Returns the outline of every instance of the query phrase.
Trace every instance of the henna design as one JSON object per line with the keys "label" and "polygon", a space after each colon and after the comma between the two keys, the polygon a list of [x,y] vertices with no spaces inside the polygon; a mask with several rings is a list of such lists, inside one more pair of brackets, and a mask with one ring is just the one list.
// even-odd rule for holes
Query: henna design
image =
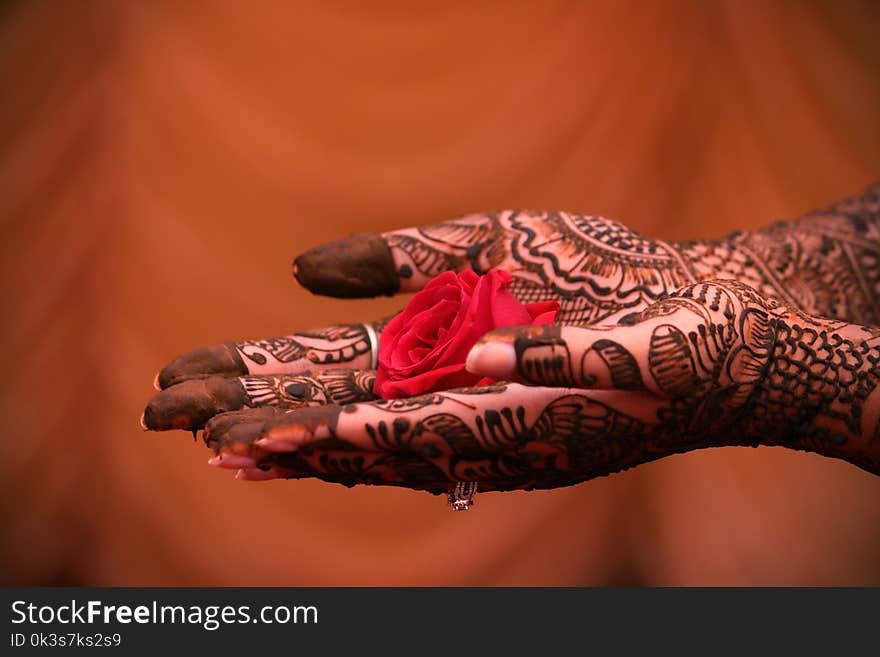
{"label": "henna design", "polygon": [[[523,406],[503,407],[476,415],[472,426],[456,415],[445,413],[434,414],[413,425],[403,422],[367,424],[365,429],[379,451],[360,474],[359,483],[379,483],[421,488],[438,494],[448,489],[449,484],[459,480],[478,481],[481,489],[497,490],[542,488],[573,484],[596,474],[615,471],[628,453],[632,453],[646,429],[644,423],[632,419],[602,403],[580,395],[567,395],[549,404],[531,425],[526,422]],[[305,450],[311,474],[330,481],[325,475],[326,461],[312,458],[313,452]],[[433,444],[438,438],[449,447],[449,454],[419,446]],[[354,457],[334,452],[334,459],[350,460]],[[429,472],[430,476],[424,477],[419,472]]]}
{"label": "henna design", "polygon": [[[506,384],[501,392],[488,393],[478,389],[424,396],[383,416],[392,404],[376,402],[365,405],[381,412],[361,425],[374,450],[367,452],[337,434],[336,421],[342,411],[357,416],[359,406],[304,409],[314,415],[300,417],[301,410],[281,421],[307,427],[322,424],[332,437],[307,443],[298,458],[306,460],[289,476],[311,475],[325,479],[401,485],[444,493],[451,481],[477,481],[483,490],[550,488],[569,485],[679,452],[713,446],[781,445],[844,459],[880,475],[880,446],[877,426],[864,423],[865,410],[880,381],[880,336],[853,325],[806,315],[799,310],[760,295],[736,281],[714,281],[686,286],[633,320],[650,328],[648,354],[640,363],[622,343],[599,336],[590,348],[605,355],[604,361],[627,384],[640,381],[653,392],[633,392],[626,395],[646,395],[659,409],[654,421],[637,418],[603,398],[592,398],[589,392],[563,392],[530,414],[523,402],[527,388]],[[554,337],[554,331],[531,328],[526,340]],[[465,413],[467,395],[484,395],[484,402]],[[417,417],[401,414],[403,410],[422,411]],[[545,395],[554,388],[533,389]],[[528,358],[527,348],[518,357]]]}
{"label": "henna design", "polygon": [[459,269],[484,248],[492,250],[493,256],[488,258],[489,265],[486,269],[496,266],[503,260],[502,244],[503,228],[492,214],[488,218],[478,215],[473,215],[455,220],[411,230],[389,233],[386,237],[390,248],[405,253],[409,258],[415,270],[424,275],[432,278],[445,271]]}
{"label": "henna design", "polygon": [[858,196],[843,201],[828,209],[810,214],[796,221],[777,223],[765,229],[744,233],[736,233],[721,240],[676,244],[699,278],[731,278],[748,285],[765,297],[774,298],[808,313],[875,326],[880,325],[880,183]]}
{"label": "henna design", "polygon": [[[496,340],[513,342],[519,372],[526,381],[542,380],[547,385],[563,386],[568,385],[579,385],[579,381],[572,372],[571,363],[571,355],[565,342],[561,337],[561,327],[541,325],[542,326],[510,327],[499,329],[493,332]],[[583,382],[584,386],[592,385],[593,380]]]}
{"label": "henna design", "polygon": [[427,394],[414,397],[395,399],[382,399],[374,401],[370,404],[391,413],[404,413],[423,408],[428,406],[441,404],[446,398],[440,394]]}
{"label": "henna design", "polygon": [[[634,356],[621,345],[613,340],[602,339],[593,344],[592,350],[597,353],[608,369],[610,374],[613,387],[620,390],[646,390],[645,384],[642,379],[638,363]],[[581,371],[585,370],[583,364],[589,352],[582,357]],[[583,375],[580,380],[584,380]]]}
{"label": "henna design", "polygon": [[215,377],[185,381],[160,392],[151,399],[146,408],[142,420],[146,428],[154,430],[181,429],[195,430],[202,427],[215,415],[247,408],[270,406],[285,410],[320,404],[349,404],[374,400],[375,371],[347,369],[329,369],[295,375],[251,375],[233,378]]}
{"label": "henna design", "polygon": [[[337,366],[370,368],[372,347],[369,331],[364,324],[332,325],[326,328],[275,338],[225,343],[196,349],[178,357],[163,367],[157,378],[159,388],[165,390],[184,381],[209,378],[213,376],[236,377],[246,375],[291,373]],[[391,317],[369,324],[378,337]]]}
{"label": "henna design", "polygon": [[269,405],[287,409],[316,404],[347,404],[369,401],[376,398],[373,392],[375,381],[375,372],[363,370],[341,369],[329,369],[316,372],[306,372],[296,375],[254,375],[237,378],[245,393],[245,404],[252,407]]}
{"label": "henna design", "polygon": [[627,309],[639,309],[662,295],[695,279],[686,264],[670,245],[659,241],[649,241],[621,224],[603,218],[563,212],[507,211],[486,216],[476,215],[428,227],[388,233],[386,238],[394,254],[423,276],[432,277],[444,271],[469,266],[481,274],[495,267],[506,268],[515,278],[510,288],[523,303],[552,299],[561,301],[560,323],[592,323],[609,318]]}
{"label": "henna design", "polygon": [[257,365],[266,365],[270,360],[280,363],[288,363],[301,360],[306,360],[313,364],[334,365],[349,362],[360,356],[371,352],[371,342],[367,331],[361,323],[349,325],[335,325],[312,331],[302,332],[289,336],[258,340],[249,340],[236,343],[235,346],[242,355]]}
{"label": "henna design", "polygon": [[[778,444],[844,458],[873,472],[880,472],[876,424],[865,423],[865,409],[878,383],[880,304],[880,185],[862,195],[796,221],[710,241],[669,243],[647,240],[616,222],[578,214],[509,211],[386,235],[399,277],[429,276],[468,265],[480,274],[495,266],[512,271],[514,293],[524,302],[561,299],[560,324],[591,324],[619,320],[623,326],[652,322],[646,361],[642,364],[617,341],[597,340],[591,348],[607,366],[614,386],[626,390],[655,390],[665,398],[655,422],[647,423],[587,395],[572,395],[548,404],[534,422],[521,421],[515,405],[471,415],[447,411],[445,397],[414,402],[411,407],[375,407],[402,416],[365,429],[376,447],[390,452],[361,462],[361,474],[376,481],[414,485],[407,477],[429,460],[450,480],[479,480],[481,488],[552,487],[604,474],[676,452],[713,445]],[[575,383],[566,346],[545,336],[523,351],[520,371],[560,385]],[[407,412],[435,406],[441,411],[415,422],[399,422]],[[425,448],[431,435],[451,453],[438,455]],[[688,328],[677,321],[680,311],[691,315]],[[308,464],[321,477],[320,464]]]}
{"label": "henna design", "polygon": [[514,343],[515,352],[521,373],[528,380],[540,379],[546,381],[550,385],[572,385],[574,378],[570,368],[571,356],[565,343],[561,338],[561,332],[558,326],[537,326],[527,328],[521,331]]}
{"label": "henna design", "polygon": [[[787,323],[775,322],[776,335],[771,369],[761,383],[761,395],[753,404],[751,420],[754,432],[764,437],[765,441],[828,454],[836,452],[850,442],[850,435],[869,443],[873,442],[877,427],[866,437],[862,435],[862,413],[866,402],[880,381],[880,351],[876,340],[851,340],[820,326],[804,326],[798,323]],[[871,470],[878,471],[878,461],[874,460]],[[789,423],[779,422],[780,417],[788,417]],[[819,417],[827,421],[816,422]]]}
{"label": "henna design", "polygon": [[422,489],[437,494],[442,494],[448,489],[447,474],[429,459],[417,458],[396,454],[368,454],[352,450],[347,452],[341,446],[333,451],[308,447],[296,452],[274,454],[263,459],[264,467],[277,468],[287,478],[313,477],[350,487],[357,485],[387,485],[408,486],[407,482],[416,481],[422,482]]}
{"label": "henna design", "polygon": [[508,384],[504,382],[496,382],[494,383],[488,383],[483,385],[457,388],[448,390],[447,392],[454,392],[466,395],[481,395],[502,392],[506,390]]}
{"label": "henna design", "polygon": [[612,321],[641,310],[679,288],[701,280],[734,279],[753,287],[764,297],[777,299],[807,312],[870,325],[880,325],[880,188],[879,184],[859,196],[793,222],[780,222],[766,229],[698,242],[667,242],[646,239],[620,223],[600,217],[574,213],[512,210],[485,215],[474,215],[428,227],[393,232],[384,235],[395,258],[413,275],[414,270],[426,280],[446,270],[469,267],[481,274],[496,266],[509,270],[515,279],[510,288],[523,303],[553,299],[561,302],[558,324],[583,325]]}

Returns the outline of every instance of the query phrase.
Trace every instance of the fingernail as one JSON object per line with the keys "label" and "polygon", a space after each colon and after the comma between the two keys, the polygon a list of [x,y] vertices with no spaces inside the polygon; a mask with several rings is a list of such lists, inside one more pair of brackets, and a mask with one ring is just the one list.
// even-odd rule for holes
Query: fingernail
{"label": "fingernail", "polygon": [[248,469],[242,468],[237,471],[235,475],[236,479],[244,481],[265,481],[279,478],[274,473],[267,471],[263,471],[259,469]]}
{"label": "fingernail", "polygon": [[279,438],[265,438],[255,441],[255,445],[268,452],[289,452],[296,451],[297,447],[297,442],[294,440]]}
{"label": "fingernail", "polygon": [[159,372],[157,372],[154,377],[153,384],[154,389],[161,391],[162,389],[159,382]]}
{"label": "fingernail", "polygon": [[139,421],[141,426],[144,431],[148,431],[149,429],[146,423],[145,419],[145,415],[146,411],[144,411],[140,417]]}
{"label": "fingernail", "polygon": [[469,353],[466,362],[466,369],[470,372],[496,378],[502,378],[509,375],[515,371],[516,363],[516,353],[512,344],[497,342],[489,342],[475,345]]}
{"label": "fingernail", "polygon": [[256,463],[253,458],[245,456],[230,454],[225,454],[212,457],[208,461],[209,465],[231,469],[250,468],[256,467]]}

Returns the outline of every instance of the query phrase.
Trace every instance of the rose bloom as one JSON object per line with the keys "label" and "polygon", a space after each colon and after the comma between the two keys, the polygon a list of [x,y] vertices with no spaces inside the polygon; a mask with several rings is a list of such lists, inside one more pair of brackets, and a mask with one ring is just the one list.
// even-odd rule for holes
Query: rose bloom
{"label": "rose bloom", "polygon": [[494,329],[507,326],[552,324],[560,306],[555,300],[522,305],[507,288],[512,279],[509,273],[495,268],[482,277],[470,270],[461,273],[445,272],[431,280],[386,327],[381,335],[375,393],[385,399],[406,397],[428,392],[475,385],[492,381],[465,371],[465,361],[470,350],[480,337]]}

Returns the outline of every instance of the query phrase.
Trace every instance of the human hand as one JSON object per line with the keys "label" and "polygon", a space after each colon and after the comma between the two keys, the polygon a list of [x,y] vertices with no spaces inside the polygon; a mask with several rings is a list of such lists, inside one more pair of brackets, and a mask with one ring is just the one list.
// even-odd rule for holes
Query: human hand
{"label": "human hand", "polygon": [[269,409],[220,415],[207,423],[204,439],[217,452],[211,464],[237,470],[240,479],[315,478],[347,484],[388,484],[442,493],[457,481],[477,481],[481,491],[562,487],[677,453],[707,447],[733,445],[781,445],[845,459],[876,473],[880,468],[875,436],[880,408],[875,395],[880,357],[876,330],[815,317],[758,295],[753,289],[729,280],[689,285],[619,323],[588,327],[528,327],[501,329],[485,336],[472,350],[467,367],[479,374],[518,382],[436,393],[408,399],[319,406],[282,413]]}
{"label": "human hand", "polygon": [[[435,225],[390,232],[383,235],[358,235],[313,249],[296,259],[295,272],[299,281],[312,291],[339,297],[357,297],[416,291],[441,272],[471,268],[482,274],[495,267],[510,271],[514,279],[510,289],[524,303],[556,299],[561,304],[557,323],[585,325],[608,321],[639,310],[662,295],[693,280],[680,253],[670,244],[647,240],[618,223],[598,217],[558,212],[504,211],[496,214],[474,215]],[[281,337],[222,344],[194,350],[167,364],[156,377],[156,387],[162,390],[148,404],[141,422],[150,430],[182,429],[197,430],[217,413],[268,406],[283,410],[324,403],[344,404],[373,399],[372,386],[375,356],[371,351],[386,321],[340,325]]]}

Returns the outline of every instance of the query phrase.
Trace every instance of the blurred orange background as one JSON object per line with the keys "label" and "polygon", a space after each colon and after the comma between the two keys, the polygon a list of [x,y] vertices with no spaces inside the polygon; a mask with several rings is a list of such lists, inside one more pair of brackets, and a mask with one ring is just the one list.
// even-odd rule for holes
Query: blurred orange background
{"label": "blurred orange background", "polygon": [[513,207],[581,210],[613,217],[654,238],[705,238],[793,217],[861,190],[880,175],[880,3],[848,1],[429,2],[106,2],[4,2],[0,7],[0,203],[4,313],[0,464],[0,583],[115,585],[599,585],[880,584],[880,479],[842,462],[776,448],[709,450],[670,458],[621,474],[558,491],[479,495],[473,512],[452,514],[441,498],[399,489],[341,487],[314,481],[246,483],[205,465],[207,450],[185,433],[144,434],[137,424],[156,370],[173,356],[203,344],[383,316],[404,304],[402,299],[342,301],[313,297],[290,277],[290,259],[305,248],[350,234],[428,223],[472,212]]}

